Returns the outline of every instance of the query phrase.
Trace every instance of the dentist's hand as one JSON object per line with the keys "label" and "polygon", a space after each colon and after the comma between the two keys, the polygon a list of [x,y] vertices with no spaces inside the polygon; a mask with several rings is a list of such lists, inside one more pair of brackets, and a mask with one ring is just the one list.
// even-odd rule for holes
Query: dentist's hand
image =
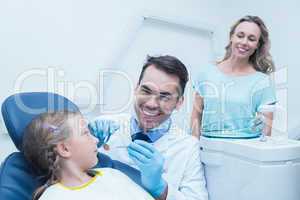
{"label": "dentist's hand", "polygon": [[164,163],[164,159],[162,155],[156,150],[154,146],[144,141],[138,140],[133,141],[128,147],[128,152],[129,156],[135,163],[139,167],[141,174],[141,180],[143,185],[151,194],[155,198],[159,197],[165,192],[167,185],[166,181],[162,177]]}
{"label": "dentist's hand", "polygon": [[120,125],[116,122],[110,119],[96,119],[96,120],[89,123],[88,126],[89,129],[92,134],[99,139],[98,145],[96,146],[101,147],[104,143],[105,145],[108,141],[111,135],[115,132],[120,128]]}

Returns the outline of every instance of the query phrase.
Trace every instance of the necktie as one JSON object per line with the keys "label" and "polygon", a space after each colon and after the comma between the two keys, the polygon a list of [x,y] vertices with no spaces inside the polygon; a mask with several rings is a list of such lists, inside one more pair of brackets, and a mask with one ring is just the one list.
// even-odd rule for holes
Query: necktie
{"label": "necktie", "polygon": [[147,142],[152,143],[151,139],[145,134],[142,133],[144,132],[137,132],[137,133],[132,135],[131,138],[132,136],[132,141],[138,140],[142,140]]}

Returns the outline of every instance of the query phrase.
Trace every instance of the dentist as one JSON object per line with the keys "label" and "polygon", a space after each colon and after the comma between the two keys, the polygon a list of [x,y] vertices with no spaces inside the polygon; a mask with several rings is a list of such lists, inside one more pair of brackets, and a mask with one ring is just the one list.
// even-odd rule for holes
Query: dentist
{"label": "dentist", "polygon": [[[196,138],[189,135],[172,123],[171,115],[174,110],[180,108],[184,99],[183,97],[185,86],[188,80],[188,72],[184,64],[176,58],[171,56],[161,56],[157,57],[148,57],[142,69],[135,91],[134,111],[131,115],[121,114],[105,118],[101,117],[90,123],[90,128],[98,138],[103,140],[107,135],[111,135],[108,143],[102,146],[102,152],[108,155],[113,159],[123,162],[139,170],[141,174],[141,181],[144,188],[155,198],[166,200],[207,200],[208,196],[204,174],[204,170],[200,160],[200,152],[199,143]],[[127,148],[121,148],[124,144]]]}

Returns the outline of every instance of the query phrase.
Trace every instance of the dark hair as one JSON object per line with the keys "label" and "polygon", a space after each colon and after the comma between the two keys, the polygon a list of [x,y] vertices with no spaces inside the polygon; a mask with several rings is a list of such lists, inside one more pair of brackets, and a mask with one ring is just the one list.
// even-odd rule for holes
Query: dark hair
{"label": "dark hair", "polygon": [[[272,58],[269,52],[270,48],[270,43],[268,30],[262,19],[257,16],[252,16],[248,15],[240,19],[231,27],[229,35],[230,39],[234,33],[236,28],[240,23],[244,22],[248,22],[255,23],[259,28],[261,32],[261,35],[259,39],[258,47],[252,55],[250,56],[249,61],[252,64],[256,71],[259,71],[268,74],[275,71],[274,62],[273,64]],[[225,47],[226,51],[225,55],[222,61],[219,62],[221,62],[229,58],[231,55],[232,50],[231,49],[231,42],[229,42],[229,44]]]}
{"label": "dark hair", "polygon": [[46,180],[47,180],[45,184],[35,190],[33,197],[33,200],[39,199],[42,194],[49,186],[54,184],[60,181],[60,158],[56,150],[56,145],[60,142],[66,139],[72,135],[72,128],[68,120],[82,114],[78,112],[59,111],[61,112],[54,112],[44,113],[32,120],[25,130],[23,138],[23,149],[25,158],[38,173],[43,175]]}
{"label": "dark hair", "polygon": [[143,78],[145,70],[151,65],[155,66],[158,69],[168,74],[177,76],[179,79],[180,86],[181,91],[180,95],[184,94],[185,87],[187,82],[188,82],[188,72],[185,65],[177,58],[172,56],[166,55],[164,56],[156,56],[158,57],[151,56],[147,56],[146,62],[143,66],[142,70],[139,77],[138,84],[140,84],[140,83]]}

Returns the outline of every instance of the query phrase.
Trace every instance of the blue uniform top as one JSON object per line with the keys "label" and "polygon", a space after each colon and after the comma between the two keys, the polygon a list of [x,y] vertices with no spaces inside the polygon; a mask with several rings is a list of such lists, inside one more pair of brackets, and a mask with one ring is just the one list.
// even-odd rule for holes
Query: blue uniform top
{"label": "blue uniform top", "polygon": [[276,103],[275,90],[272,84],[269,76],[260,72],[256,72],[248,75],[234,76],[225,74],[218,69],[216,65],[210,64],[200,69],[199,73],[195,78],[193,82],[193,86],[195,90],[204,100],[204,105],[202,119],[202,135],[210,137],[239,138],[250,138],[257,137],[261,134],[261,130],[254,130],[252,126],[257,112],[262,112],[265,107]]}

